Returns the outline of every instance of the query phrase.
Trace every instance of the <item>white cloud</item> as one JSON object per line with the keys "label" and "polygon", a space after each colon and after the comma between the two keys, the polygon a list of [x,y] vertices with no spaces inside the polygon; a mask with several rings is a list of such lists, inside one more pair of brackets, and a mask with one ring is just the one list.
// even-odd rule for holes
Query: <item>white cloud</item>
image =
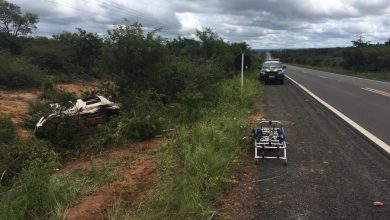
{"label": "white cloud", "polygon": [[187,12],[177,12],[176,15],[180,22],[182,27],[181,26],[181,31],[186,32],[190,31],[192,32],[197,29],[201,29],[202,27],[201,23],[199,21],[195,15],[191,13]]}
{"label": "white cloud", "polygon": [[351,40],[356,39],[356,34],[365,32],[366,39],[376,43],[386,41],[390,36],[390,4],[389,0],[327,0],[323,1],[315,0],[199,0],[152,0],[146,1],[136,0],[9,0],[22,7],[23,11],[30,11],[39,15],[38,34],[57,33],[64,30],[71,31],[78,27],[94,32],[103,33],[113,24],[121,24],[126,17],[129,21],[139,21],[149,30],[163,26],[162,35],[170,37],[183,36],[193,36],[194,31],[203,27],[210,27],[217,32],[220,36],[229,41],[246,41],[254,48],[282,48],[350,46]]}

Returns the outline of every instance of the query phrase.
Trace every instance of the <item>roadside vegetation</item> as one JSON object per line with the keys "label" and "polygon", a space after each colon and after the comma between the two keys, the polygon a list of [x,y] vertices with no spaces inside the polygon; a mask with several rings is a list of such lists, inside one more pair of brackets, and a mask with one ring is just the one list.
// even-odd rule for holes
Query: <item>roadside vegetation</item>
{"label": "roadside vegetation", "polygon": [[68,209],[83,196],[116,179],[115,162],[106,165],[103,169],[63,175],[53,175],[54,171],[61,165],[89,150],[101,150],[161,135],[166,128],[172,130],[168,135],[169,144],[155,155],[159,162],[155,196],[148,197],[148,203],[136,208],[125,201],[121,202],[126,210],[114,210],[120,217],[139,218],[203,218],[215,213],[213,206],[221,191],[221,187],[229,181],[225,178],[229,168],[239,160],[244,127],[247,123],[248,107],[258,92],[259,85],[255,78],[255,71],[249,74],[242,91],[233,63],[235,56],[245,53],[258,60],[246,43],[227,43],[209,28],[196,31],[196,39],[180,37],[171,41],[158,35],[158,30],[145,32],[140,23],[128,23],[112,27],[104,37],[77,28],[74,33],[66,32],[50,37],[30,37],[38,20],[38,15],[23,13],[19,7],[4,0],[0,0],[0,20],[10,19],[0,27],[0,86],[9,90],[14,89],[36,88],[42,90],[39,99],[30,103],[28,116],[24,120],[23,126],[31,131],[39,118],[50,111],[49,103],[66,103],[77,98],[76,94],[56,89],[55,84],[59,82],[86,81],[97,80],[102,82],[95,92],[105,96],[112,95],[121,106],[121,114],[105,124],[89,127],[70,117],[58,123],[57,132],[48,139],[40,140],[33,137],[25,142],[17,137],[11,115],[0,114],[0,219],[63,219]]}
{"label": "roadside vegetation", "polygon": [[273,52],[273,56],[282,58],[281,59],[285,62],[293,64],[297,64],[312,68],[360,77],[381,80],[390,81],[390,39],[383,43],[372,44],[363,40],[361,38],[353,41],[352,40],[353,46],[344,48],[330,48],[308,49],[285,50],[277,52]]}
{"label": "roadside vegetation", "polygon": [[201,115],[197,121],[190,124],[186,123],[177,127],[168,146],[159,153],[158,158],[163,158],[160,162],[161,169],[157,178],[156,190],[151,193],[146,203],[139,205],[133,205],[130,209],[124,209],[118,218],[137,219],[184,219],[188,218],[199,219],[206,219],[212,216],[217,217],[220,213],[215,205],[222,197],[221,188],[231,181],[227,174],[232,167],[239,164],[241,157],[246,145],[242,138],[246,136],[245,129],[249,125],[248,116],[250,112],[250,106],[255,98],[259,93],[259,85],[256,79],[257,75],[255,71],[250,74],[245,82],[244,90],[240,91],[239,76],[219,84],[213,92],[216,99],[205,106],[199,108]]}

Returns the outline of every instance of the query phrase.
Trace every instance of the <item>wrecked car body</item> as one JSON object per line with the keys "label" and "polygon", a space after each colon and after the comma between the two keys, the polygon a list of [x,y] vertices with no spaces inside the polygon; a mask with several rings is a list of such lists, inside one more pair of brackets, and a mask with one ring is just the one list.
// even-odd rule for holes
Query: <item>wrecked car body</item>
{"label": "wrecked car body", "polygon": [[63,120],[67,117],[76,118],[86,126],[92,126],[103,123],[107,122],[112,115],[119,114],[120,109],[119,105],[102,96],[95,95],[93,96],[89,96],[85,98],[76,100],[76,103],[71,103],[72,106],[69,108],[64,107],[59,104],[51,104],[52,113],[47,116],[41,117],[37,123],[35,127],[34,132],[35,136],[40,137],[47,137],[55,131],[58,123]]}

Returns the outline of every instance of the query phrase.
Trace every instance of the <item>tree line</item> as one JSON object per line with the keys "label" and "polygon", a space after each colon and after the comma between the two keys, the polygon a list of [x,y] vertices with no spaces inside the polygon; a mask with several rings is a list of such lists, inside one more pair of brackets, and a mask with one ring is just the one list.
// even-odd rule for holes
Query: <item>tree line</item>
{"label": "tree line", "polygon": [[286,62],[323,67],[331,67],[354,71],[362,72],[366,71],[371,72],[390,72],[390,37],[386,42],[374,44],[368,41],[364,41],[361,37],[359,39],[351,41],[353,45],[349,47],[325,48],[300,49],[282,50],[273,54],[280,57]]}

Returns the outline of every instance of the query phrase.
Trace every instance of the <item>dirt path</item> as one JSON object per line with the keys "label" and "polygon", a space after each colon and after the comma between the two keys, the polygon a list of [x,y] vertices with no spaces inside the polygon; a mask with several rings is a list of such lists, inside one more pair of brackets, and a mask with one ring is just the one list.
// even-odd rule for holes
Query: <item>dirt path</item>
{"label": "dirt path", "polygon": [[[153,155],[160,147],[165,145],[166,139],[156,138],[149,140],[140,142],[119,148],[112,148],[103,153],[108,155],[102,158],[97,158],[95,162],[97,169],[106,163],[114,161],[122,160],[127,157],[132,156],[134,157],[134,161],[131,166],[126,160],[119,165],[117,169],[117,173],[118,179],[110,184],[101,188],[92,194],[82,198],[80,202],[69,209],[68,214],[66,219],[71,220],[81,219],[85,220],[92,219],[106,219],[107,211],[119,198],[125,201],[129,204],[142,200],[147,190],[151,188],[153,181],[154,174],[156,170],[156,164],[153,159]],[[92,168],[89,159],[79,159],[65,165],[57,174],[70,173],[79,170],[88,170]]]}

